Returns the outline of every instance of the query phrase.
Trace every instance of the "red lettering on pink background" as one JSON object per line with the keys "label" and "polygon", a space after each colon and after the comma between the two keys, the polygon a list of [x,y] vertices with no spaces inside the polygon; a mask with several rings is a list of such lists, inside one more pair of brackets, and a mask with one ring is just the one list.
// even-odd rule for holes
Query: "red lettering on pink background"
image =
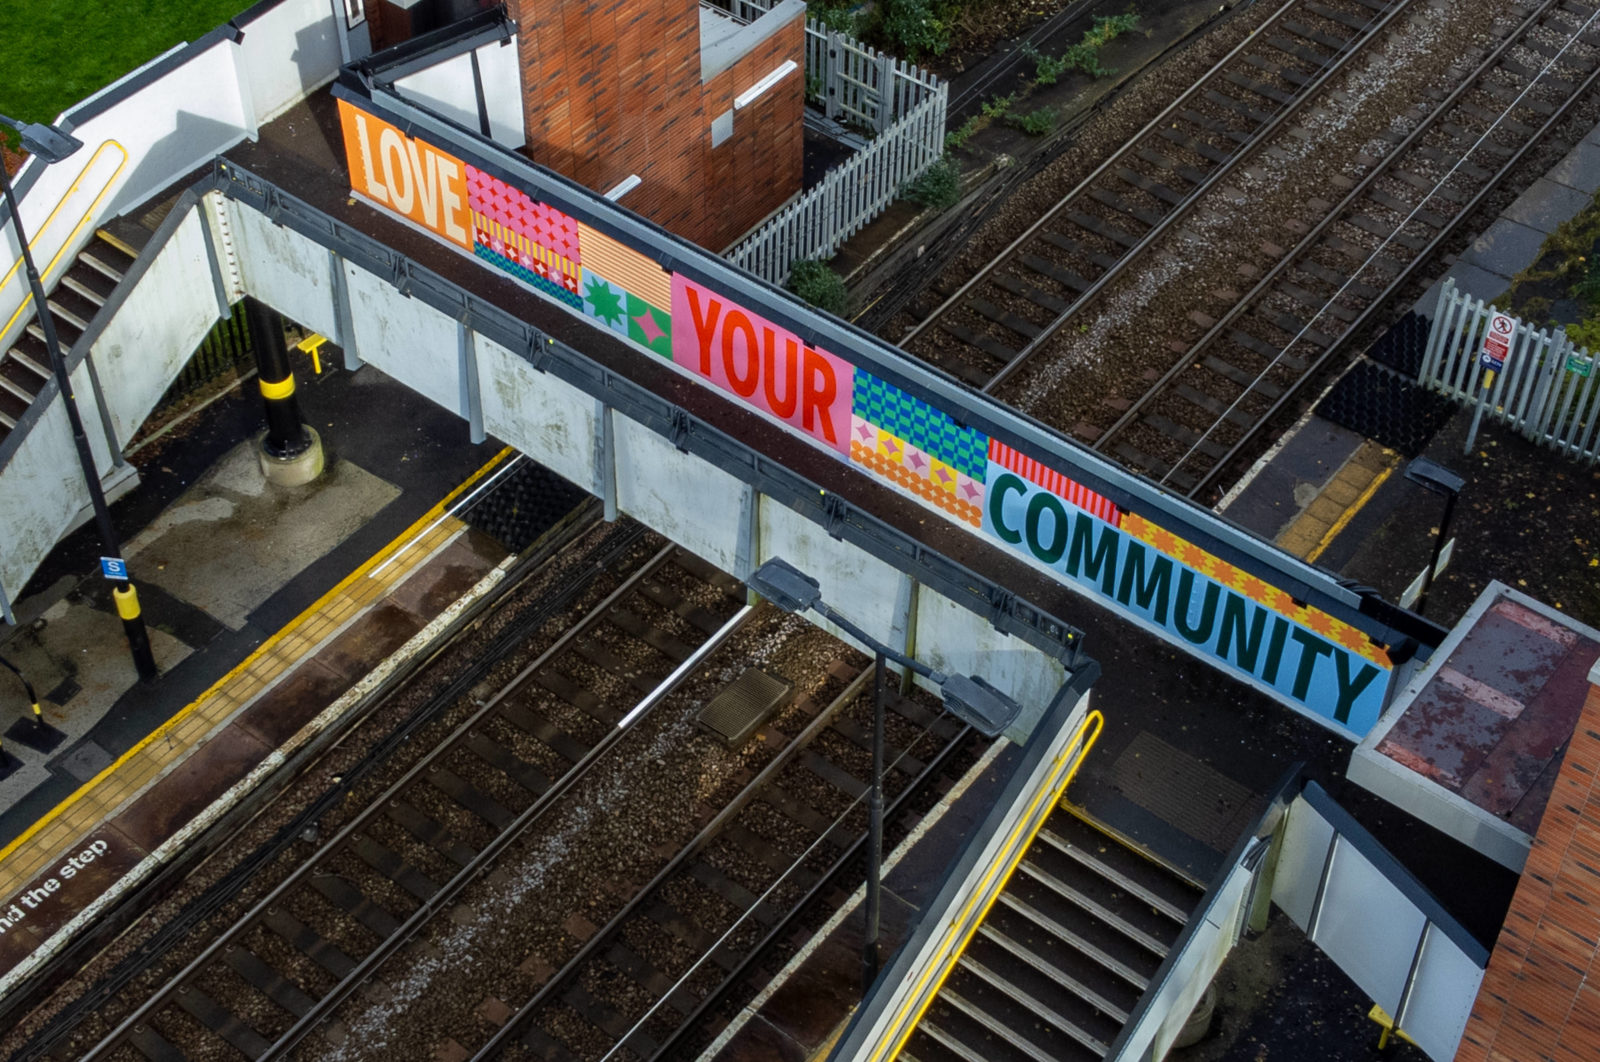
{"label": "red lettering on pink background", "polygon": [[848,455],[854,367],[828,352],[806,346],[798,337],[739,304],[674,274],[672,281],[674,363],[842,454]]}

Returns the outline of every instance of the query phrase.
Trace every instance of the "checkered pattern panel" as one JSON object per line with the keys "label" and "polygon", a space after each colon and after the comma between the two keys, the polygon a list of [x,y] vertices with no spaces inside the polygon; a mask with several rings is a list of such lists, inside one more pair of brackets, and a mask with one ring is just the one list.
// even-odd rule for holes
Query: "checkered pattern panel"
{"label": "checkered pattern panel", "polygon": [[476,215],[503,226],[511,232],[569,261],[575,266],[581,266],[579,226],[577,220],[546,204],[535,201],[524,192],[491,175],[469,165],[467,171],[469,209]]}
{"label": "checkered pattern panel", "polygon": [[988,436],[982,432],[960,426],[949,416],[866,372],[858,366],[854,372],[853,415],[886,431],[980,483],[986,479],[988,456]]}

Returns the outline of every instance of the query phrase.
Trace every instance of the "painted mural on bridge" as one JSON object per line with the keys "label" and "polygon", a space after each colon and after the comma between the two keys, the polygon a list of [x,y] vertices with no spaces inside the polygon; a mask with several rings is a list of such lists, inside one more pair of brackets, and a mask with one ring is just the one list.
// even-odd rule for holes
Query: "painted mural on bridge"
{"label": "painted mural on bridge", "polygon": [[469,252],[547,298],[783,425],[878,480],[886,482],[1021,556],[1087,595],[1288,703],[1355,735],[1363,735],[1378,719],[1392,666],[1386,650],[1357,629],[1228,563],[1052,469],[906,393],[833,352],[807,344],[792,332],[726,295],[658,264],[654,259],[488,173],[341,100],[339,104],[353,191]]}

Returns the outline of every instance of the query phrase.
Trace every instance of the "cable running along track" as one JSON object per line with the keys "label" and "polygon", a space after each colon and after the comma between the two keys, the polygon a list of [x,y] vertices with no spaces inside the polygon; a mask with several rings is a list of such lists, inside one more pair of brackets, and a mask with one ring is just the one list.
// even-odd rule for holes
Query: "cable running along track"
{"label": "cable running along track", "polygon": [[[1519,21],[1492,48],[1462,61],[1456,88],[1419,106],[1421,116],[1408,130],[1381,133],[1384,151],[1357,179],[1343,179],[1337,202],[1312,198],[1294,231],[1303,235],[1287,250],[1263,244],[1267,265],[1243,267],[1253,284],[1228,304],[1189,314],[1194,333],[1170,338],[1172,360],[1148,372],[1150,386],[1098,423],[1052,424],[1178,492],[1209,502],[1223,491],[1226,477],[1261,446],[1269,426],[1329,364],[1334,352],[1430,261],[1482,203],[1588,94],[1600,70],[1600,38],[1593,4],[1545,0],[1517,10]],[[1288,4],[998,256],[996,262],[950,295],[901,340],[908,350],[999,397],[1014,398],[1049,362],[1054,338],[1115,281],[1130,275],[1177,222],[1213,201],[1218,182],[1281,137],[1300,134],[1291,119],[1336,84],[1355,57],[1402,28],[1396,20],[1409,7],[1359,0],[1367,21],[1322,3]],[[1310,34],[1312,15],[1326,22]]]}
{"label": "cable running along track", "polygon": [[1410,6],[1413,0],[1291,0],[1046,212],[987,265],[946,298],[899,339],[902,346],[986,392],[997,389],[1048,346],[1048,341],[1203,201],[1210,190],[1281,130]]}

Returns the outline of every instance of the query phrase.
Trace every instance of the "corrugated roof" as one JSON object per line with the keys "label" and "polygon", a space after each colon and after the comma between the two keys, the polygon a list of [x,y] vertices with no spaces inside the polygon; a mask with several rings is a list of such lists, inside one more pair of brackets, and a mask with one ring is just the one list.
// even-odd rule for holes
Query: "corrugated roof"
{"label": "corrugated roof", "polygon": [[[1563,760],[1509,912],[1494,949],[1458,1053],[1457,1062],[1535,1062],[1544,1058],[1561,1062],[1591,1062],[1600,1056],[1600,981],[1590,982],[1600,944],[1600,741],[1600,688],[1592,684]],[[1589,681],[1600,678],[1598,666]]]}

